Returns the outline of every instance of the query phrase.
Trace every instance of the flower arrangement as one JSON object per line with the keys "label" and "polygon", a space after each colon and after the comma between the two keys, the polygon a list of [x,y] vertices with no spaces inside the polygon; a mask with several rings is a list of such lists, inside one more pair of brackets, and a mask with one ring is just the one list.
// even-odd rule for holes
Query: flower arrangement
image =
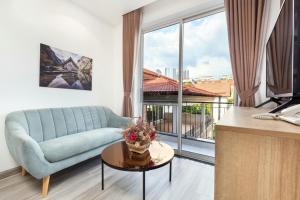
{"label": "flower arrangement", "polygon": [[127,145],[130,151],[142,154],[143,153],[147,151],[150,145],[151,141],[155,140],[156,138],[156,131],[154,127],[145,122],[144,122],[140,117],[136,123],[128,127],[124,132],[124,138]]}

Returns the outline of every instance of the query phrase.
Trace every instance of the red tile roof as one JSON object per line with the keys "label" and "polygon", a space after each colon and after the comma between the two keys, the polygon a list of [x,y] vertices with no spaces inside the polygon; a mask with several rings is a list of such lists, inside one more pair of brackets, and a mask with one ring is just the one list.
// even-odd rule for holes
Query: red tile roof
{"label": "red tile roof", "polygon": [[232,93],[234,82],[231,78],[230,80],[209,80],[197,81],[197,82],[194,86],[199,89],[204,89],[210,92],[214,92],[214,93],[218,94],[218,96],[226,97],[230,97]]}
{"label": "red tile roof", "polygon": [[[144,69],[144,77],[143,86],[144,92],[148,92],[173,93],[177,93],[178,91],[178,81],[152,71],[147,69]],[[219,95],[215,93],[207,91],[206,90],[197,88],[193,85],[184,85],[183,88],[183,95],[205,96],[214,97]]]}

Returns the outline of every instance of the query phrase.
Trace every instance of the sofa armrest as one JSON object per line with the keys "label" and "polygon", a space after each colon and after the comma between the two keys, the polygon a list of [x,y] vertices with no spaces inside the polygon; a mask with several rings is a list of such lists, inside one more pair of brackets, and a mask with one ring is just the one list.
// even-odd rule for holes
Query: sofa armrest
{"label": "sofa armrest", "polygon": [[133,124],[133,119],[131,118],[118,116],[118,115],[112,112],[111,111],[109,119],[108,124],[109,127],[118,128],[124,128],[124,129],[128,127],[129,125]]}
{"label": "sofa armrest", "polygon": [[38,143],[26,133],[25,129],[19,124],[15,122],[8,122],[6,125],[6,139],[7,145],[11,153],[15,160],[33,176],[39,179],[43,177],[48,175],[49,167],[49,162],[45,158],[43,153]]}

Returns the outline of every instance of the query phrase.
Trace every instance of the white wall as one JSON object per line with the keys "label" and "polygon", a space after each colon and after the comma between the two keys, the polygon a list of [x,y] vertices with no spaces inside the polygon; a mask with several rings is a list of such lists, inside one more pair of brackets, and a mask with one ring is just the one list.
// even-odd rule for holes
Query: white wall
{"label": "white wall", "polygon": [[121,113],[122,113],[123,97],[123,59],[122,61],[123,53],[122,55],[123,49],[122,51],[123,45],[123,40],[122,36],[123,30],[123,25],[121,20],[120,24],[115,26],[113,30],[114,34],[113,33],[114,41],[114,55],[113,59],[114,63],[114,70],[115,68],[114,75],[114,82],[115,88],[113,92],[114,92],[115,102],[115,106],[116,112]]}
{"label": "white wall", "polygon": [[[12,111],[23,109],[50,107],[90,105],[104,105],[110,107],[114,110],[119,113],[121,106],[123,94],[122,86],[120,66],[119,59],[120,53],[118,49],[113,48],[113,44],[120,42],[116,37],[114,33],[114,28],[104,23],[67,1],[59,0],[0,0],[0,70],[0,168],[0,172],[15,167],[16,163],[12,159],[7,149],[4,134],[4,121],[6,114]],[[93,90],[89,91],[43,88],[39,87],[39,43],[43,43],[66,50],[93,58]]]}

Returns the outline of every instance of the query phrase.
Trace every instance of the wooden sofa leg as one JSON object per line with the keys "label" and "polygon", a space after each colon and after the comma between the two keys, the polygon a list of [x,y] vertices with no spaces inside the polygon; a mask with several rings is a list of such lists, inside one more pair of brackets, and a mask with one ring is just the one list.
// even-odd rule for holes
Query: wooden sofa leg
{"label": "wooden sofa leg", "polygon": [[42,197],[47,197],[48,193],[48,189],[49,185],[50,176],[45,176],[47,177],[43,177],[43,181],[42,192]]}
{"label": "wooden sofa leg", "polygon": [[24,176],[26,176],[27,172],[22,166],[21,173],[21,175]]}

